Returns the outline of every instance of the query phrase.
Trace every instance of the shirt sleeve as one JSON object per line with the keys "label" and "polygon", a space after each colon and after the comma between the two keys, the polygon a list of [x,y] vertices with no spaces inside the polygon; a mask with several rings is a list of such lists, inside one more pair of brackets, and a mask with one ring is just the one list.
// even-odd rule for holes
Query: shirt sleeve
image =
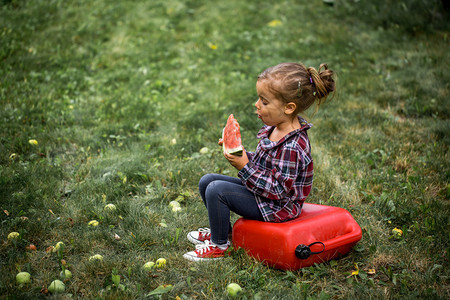
{"label": "shirt sleeve", "polygon": [[250,162],[252,160],[254,156],[254,152],[246,151],[247,156]]}
{"label": "shirt sleeve", "polygon": [[249,162],[238,174],[242,181],[250,191],[263,197],[272,200],[283,200],[290,194],[294,192],[296,179],[301,170],[307,166],[311,160],[308,157],[304,152],[297,148],[289,147],[283,147],[271,161],[270,169],[264,170],[253,162]]}

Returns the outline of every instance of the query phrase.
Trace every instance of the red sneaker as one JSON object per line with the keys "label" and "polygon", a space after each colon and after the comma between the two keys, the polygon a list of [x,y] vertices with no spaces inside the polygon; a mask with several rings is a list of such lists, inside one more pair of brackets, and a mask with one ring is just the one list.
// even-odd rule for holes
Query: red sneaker
{"label": "red sneaker", "polygon": [[200,228],[196,231],[192,231],[187,234],[187,236],[188,240],[194,244],[202,244],[206,241],[210,242],[211,236],[210,229],[208,228]]}
{"label": "red sneaker", "polygon": [[218,246],[211,244],[207,239],[204,244],[202,244],[196,245],[196,250],[190,252],[184,253],[183,257],[191,261],[209,261],[214,260],[221,259],[225,257],[225,254],[229,247],[228,245],[226,249],[221,250]]}

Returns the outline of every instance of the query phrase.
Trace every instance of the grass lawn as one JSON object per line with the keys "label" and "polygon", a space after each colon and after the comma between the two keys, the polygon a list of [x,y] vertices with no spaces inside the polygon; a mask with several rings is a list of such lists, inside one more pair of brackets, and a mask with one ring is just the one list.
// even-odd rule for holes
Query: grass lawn
{"label": "grass lawn", "polygon": [[[0,299],[28,299],[49,297],[48,286],[67,268],[74,277],[64,280],[66,290],[58,297],[73,298],[129,299],[159,297],[166,299],[226,299],[226,286],[233,281],[242,287],[241,299],[446,299],[450,298],[449,263],[449,227],[450,59],[448,16],[440,1],[364,1],[336,0],[332,7],[319,0],[285,1],[126,0],[122,1],[1,0],[0,11]],[[197,264],[186,261],[181,254],[194,249],[185,237],[188,231],[209,225],[206,213],[196,187],[202,175],[213,172],[234,176],[238,173],[225,161],[217,142],[228,115],[232,112],[241,124],[244,147],[252,151],[258,142],[255,136],[262,124],[254,114],[256,76],[265,68],[286,61],[297,61],[316,68],[325,61],[338,75],[338,94],[309,118],[315,126],[309,131],[315,167],[314,186],[308,202],[342,207],[350,211],[363,230],[363,237],[350,254],[340,259],[295,271],[274,270],[238,251],[218,263]],[[146,271],[143,264],[165,257],[167,266]],[[31,283],[20,285],[15,282],[18,271],[31,273]],[[168,204],[175,199],[181,203],[181,211],[173,212]],[[393,231],[396,227],[404,233],[396,238]],[[115,210],[104,209],[107,204],[114,204]],[[89,259],[98,253],[104,260]],[[88,225],[91,220],[98,220],[98,226]],[[65,246],[54,248],[60,240]],[[35,251],[26,248],[35,244]]]}

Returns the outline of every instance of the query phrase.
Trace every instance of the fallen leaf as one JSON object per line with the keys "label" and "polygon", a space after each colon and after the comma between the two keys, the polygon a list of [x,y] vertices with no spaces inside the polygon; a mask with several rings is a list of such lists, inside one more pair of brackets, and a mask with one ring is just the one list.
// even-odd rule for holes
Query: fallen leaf
{"label": "fallen leaf", "polygon": [[267,26],[272,27],[277,27],[282,25],[282,22],[279,20],[273,20],[267,24],[269,25]]}
{"label": "fallen leaf", "polygon": [[359,274],[359,270],[356,270],[352,272],[351,275],[351,276],[355,276]]}
{"label": "fallen leaf", "polygon": [[147,296],[156,295],[161,295],[167,293],[171,291],[173,287],[171,284],[167,284],[165,285],[161,285],[154,289],[154,290],[147,294]]}
{"label": "fallen leaf", "polygon": [[356,262],[354,265],[356,269],[355,271],[352,271],[351,276],[355,276],[359,274],[359,268]]}

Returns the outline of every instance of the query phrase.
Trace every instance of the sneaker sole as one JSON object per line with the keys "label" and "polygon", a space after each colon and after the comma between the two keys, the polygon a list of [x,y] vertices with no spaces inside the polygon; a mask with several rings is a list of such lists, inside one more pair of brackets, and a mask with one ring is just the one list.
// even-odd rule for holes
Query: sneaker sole
{"label": "sneaker sole", "polygon": [[189,255],[184,254],[183,257],[188,260],[191,261],[195,262],[206,261],[210,261],[219,260],[224,258],[224,256],[220,257],[214,257],[208,258],[196,257]]}
{"label": "sneaker sole", "polygon": [[196,245],[200,244],[204,244],[204,241],[201,241],[194,238],[188,234],[187,237],[188,240],[192,243]]}

